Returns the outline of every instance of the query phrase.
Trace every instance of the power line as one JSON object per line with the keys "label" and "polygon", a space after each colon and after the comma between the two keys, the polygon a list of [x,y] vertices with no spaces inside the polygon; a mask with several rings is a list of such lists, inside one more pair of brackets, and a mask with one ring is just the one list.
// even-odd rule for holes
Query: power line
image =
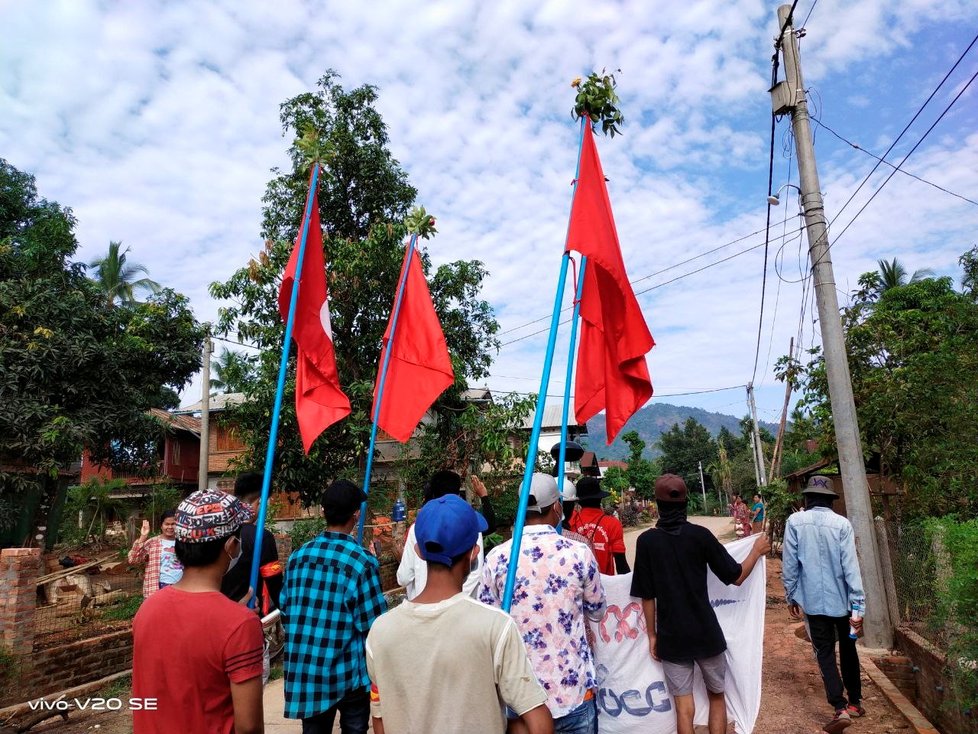
{"label": "power line", "polygon": [[[713,388],[708,388],[697,390],[681,392],[665,393],[654,393],[651,399],[677,397],[705,394],[727,391],[736,389],[741,390],[747,386],[741,384],[732,386]],[[495,389],[491,387],[486,387],[490,391],[502,394],[513,394],[526,396],[535,395],[538,393],[524,391]],[[545,398],[564,398],[564,394],[546,394]]]}
{"label": "power line", "polygon": [[[893,141],[873,168],[866,176],[829,223],[826,228],[828,231],[870,179],[882,163],[888,156],[929,104],[978,41],[978,35],[976,35],[968,46],[962,53],[956,61],[899,134]],[[835,240],[827,244],[825,254],[829,253]],[[813,270],[817,263],[812,263]]]}
{"label": "power line", "polygon": [[[711,254],[748,239],[765,231],[764,229],[760,229],[753,232],[730,241],[654,272],[630,281],[632,285],[639,283],[657,276]],[[497,337],[517,331],[532,325],[545,321],[552,316],[548,315],[537,318],[514,327],[511,327],[497,333]],[[571,310],[574,306],[567,306],[560,311],[562,312]]]}
{"label": "power line", "polygon": [[892,163],[876,155],[870,151],[847,139],[816,117],[811,117],[815,123],[840,140],[855,149],[896,170],[908,176],[943,192],[960,199],[973,205],[978,206],[978,201],[973,200],[905,170],[899,168]]}
{"label": "power line", "polygon": [[[764,246],[763,242],[751,246],[699,268],[682,274],[671,279],[636,292],[635,296],[639,296],[704,271]],[[501,343],[500,348],[540,335],[549,331],[549,326]],[[558,325],[563,325],[570,323],[570,319],[563,319]],[[788,233],[793,234],[803,231],[803,227]],[[550,317],[545,317],[530,323],[537,323]],[[571,309],[567,306],[562,312]],[[675,266],[670,266],[667,270]]]}
{"label": "power line", "polygon": [[799,28],[805,28],[819,0],[814,0],[805,19]]}
{"label": "power line", "polygon": [[834,237],[833,244],[839,240],[869,205],[896,174],[902,166],[924,141],[952,107],[978,77],[978,70],[969,80],[929,128],[872,195],[862,206],[839,234]]}

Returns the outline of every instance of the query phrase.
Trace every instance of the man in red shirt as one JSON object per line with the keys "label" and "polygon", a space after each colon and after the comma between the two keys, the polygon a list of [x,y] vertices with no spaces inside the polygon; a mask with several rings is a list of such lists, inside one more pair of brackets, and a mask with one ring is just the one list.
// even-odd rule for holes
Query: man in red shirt
{"label": "man in red shirt", "polygon": [[240,527],[253,519],[252,511],[233,496],[214,490],[201,490],[181,502],[176,512],[175,551],[184,568],[182,579],[150,596],[142,605],[134,620],[133,697],[142,700],[143,707],[133,712],[134,734],[168,734],[172,732],[205,732],[217,734],[259,734],[263,732],[262,677],[263,637],[260,622],[254,611],[221,595],[221,579],[240,556]]}
{"label": "man in red shirt", "polygon": [[597,560],[600,572],[606,575],[624,574],[629,572],[630,568],[626,559],[622,525],[618,519],[604,512],[600,502],[610,494],[600,487],[600,480],[593,477],[584,477],[577,482],[577,498],[580,508],[570,519],[570,529],[585,538],[590,545]]}

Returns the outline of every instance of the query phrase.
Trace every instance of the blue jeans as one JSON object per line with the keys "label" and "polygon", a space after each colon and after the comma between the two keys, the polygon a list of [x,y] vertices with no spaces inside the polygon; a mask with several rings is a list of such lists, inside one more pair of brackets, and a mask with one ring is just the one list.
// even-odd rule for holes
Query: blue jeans
{"label": "blue jeans", "polygon": [[596,699],[592,698],[564,716],[554,720],[554,734],[597,734],[598,730],[597,723],[597,712]]}
{"label": "blue jeans", "polygon": [[342,734],[367,734],[370,715],[369,702],[369,695],[366,690],[359,690],[348,693],[332,707],[321,713],[309,718],[302,719],[302,734],[332,734],[336,713],[340,713],[340,727]]}

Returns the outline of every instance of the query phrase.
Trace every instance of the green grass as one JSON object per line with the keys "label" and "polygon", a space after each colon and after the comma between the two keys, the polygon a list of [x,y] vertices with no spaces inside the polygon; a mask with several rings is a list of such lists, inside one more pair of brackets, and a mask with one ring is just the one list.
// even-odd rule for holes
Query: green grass
{"label": "green grass", "polygon": [[133,619],[143,600],[141,595],[130,595],[105,608],[102,612],[102,619],[109,621],[123,621]]}

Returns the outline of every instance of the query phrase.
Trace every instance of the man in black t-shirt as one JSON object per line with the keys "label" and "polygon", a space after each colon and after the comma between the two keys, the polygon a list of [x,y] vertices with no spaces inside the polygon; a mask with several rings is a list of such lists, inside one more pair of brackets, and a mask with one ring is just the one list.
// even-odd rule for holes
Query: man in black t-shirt
{"label": "man in black t-shirt", "polygon": [[[263,614],[279,607],[279,597],[283,584],[283,566],[279,561],[274,535],[264,528],[260,561],[259,588],[255,590],[257,598],[257,609]],[[241,551],[240,559],[223,578],[221,588],[223,594],[236,601],[241,599],[248,593],[257,528],[254,522],[241,526]],[[243,503],[249,506],[257,516],[257,506],[260,500],[263,480],[263,475],[256,472],[249,472],[237,476],[234,487],[234,495]],[[266,607],[264,590],[268,591],[268,602]]]}
{"label": "man in black t-shirt", "polygon": [[687,489],[683,479],[677,475],[664,474],[655,482],[655,497],[660,516],[656,527],[646,531],[638,538],[631,594],[642,599],[651,657],[662,662],[667,686],[675,701],[678,734],[693,734],[694,702],[692,692],[694,663],[700,668],[709,695],[709,734],[723,734],[728,730],[724,694],[726,641],[708,597],[707,568],[724,583],[739,585],[749,576],[759,558],[771,549],[766,534],[759,534],[744,564],[737,563],[708,529],[687,522]]}

